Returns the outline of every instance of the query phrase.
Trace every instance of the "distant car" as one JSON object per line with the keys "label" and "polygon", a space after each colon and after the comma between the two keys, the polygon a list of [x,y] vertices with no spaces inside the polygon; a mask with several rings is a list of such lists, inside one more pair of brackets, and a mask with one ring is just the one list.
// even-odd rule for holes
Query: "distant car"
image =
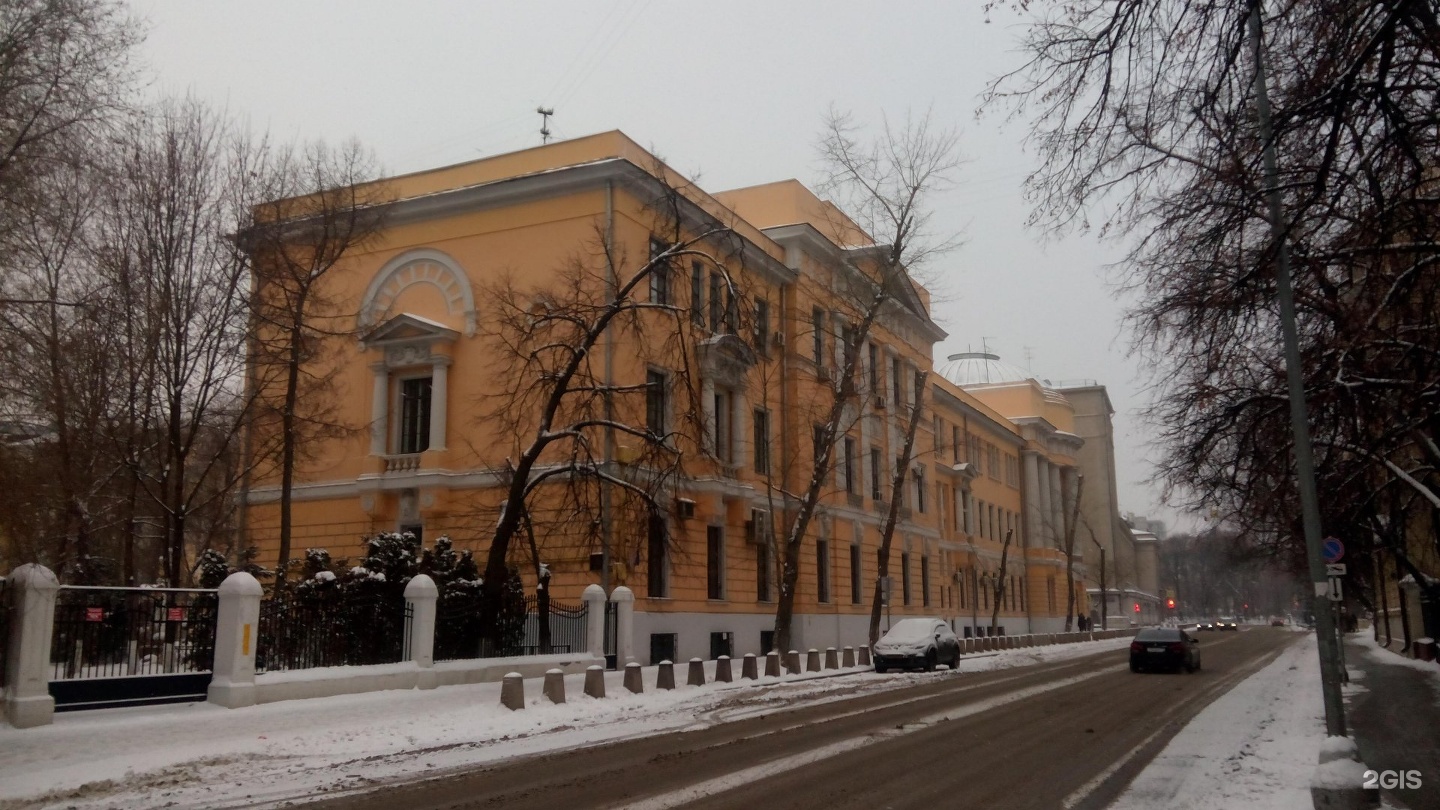
{"label": "distant car", "polygon": [[1213,622],[1206,621],[1198,624],[1196,629],[1199,631],[1212,631],[1216,628]]}
{"label": "distant car", "polygon": [[1279,617],[1275,617],[1270,620],[1270,625],[1276,627],[1281,627],[1285,626],[1285,620]]}
{"label": "distant car", "polygon": [[933,618],[908,618],[898,622],[874,644],[873,655],[875,671],[882,673],[893,667],[903,669],[919,667],[932,672],[938,664],[945,663],[952,669],[958,667],[960,643],[946,622]]}
{"label": "distant car", "polygon": [[1199,641],[1182,630],[1175,628],[1154,627],[1142,629],[1134,638],[1130,646],[1130,668],[1132,672],[1163,670],[1194,672],[1201,668]]}
{"label": "distant car", "polygon": [[1238,621],[1232,617],[1221,617],[1216,623],[1216,630],[1238,630]]}

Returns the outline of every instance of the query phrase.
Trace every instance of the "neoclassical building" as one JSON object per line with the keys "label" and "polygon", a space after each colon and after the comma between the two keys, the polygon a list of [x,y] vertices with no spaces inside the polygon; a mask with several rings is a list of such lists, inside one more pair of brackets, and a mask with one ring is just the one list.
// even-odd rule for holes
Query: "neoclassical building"
{"label": "neoclassical building", "polygon": [[[555,530],[538,539],[555,598],[574,602],[589,583],[635,590],[637,647],[642,659],[757,653],[769,645],[778,583],[763,535],[793,508],[782,493],[799,491],[813,468],[812,425],[839,366],[855,315],[837,296],[878,247],[837,209],[794,180],[712,194],[692,185],[620,132],[611,132],[386,180],[392,202],[383,234],[327,278],[325,294],[354,316],[348,335],[335,337],[316,376],[334,377],[332,411],[353,431],[306,446],[293,495],[293,554],[324,546],[336,557],[358,556],[364,535],[406,528],[429,540],[442,534],[483,556],[502,506],[504,470],[527,434],[522,422],[490,419],[506,397],[523,397],[498,360],[497,306],[506,289],[561,289],[600,254],[612,257],[605,283],[623,286],[630,271],[660,243],[652,203],[659,182],[684,190],[678,208],[687,229],[724,224],[729,242],[721,262],[740,289],[746,317],[736,319],[734,294],[712,267],[685,261],[635,294],[685,307],[690,317],[681,333],[606,334],[595,368],[606,384],[643,392],[619,416],[658,430],[676,427],[691,403],[701,425],[675,445],[682,462],[669,505],[669,542],[613,513],[567,506],[591,531]],[[931,319],[929,293],[913,280],[900,287],[870,333],[859,360],[859,393],[833,450],[836,462],[802,555],[794,639],[800,648],[862,643],[868,621],[880,533],[891,498],[902,502],[891,557],[891,616],[941,615],[963,634],[987,631],[1000,594],[997,626],[1008,634],[1060,630],[1067,612],[1064,538],[1087,441],[1069,399],[989,357],[956,356],[936,370],[931,356],[946,332]],[[278,480],[261,475],[248,487],[246,531],[262,565],[277,562]],[[927,373],[925,410],[905,491],[889,491],[919,373]],[[606,468],[635,474],[644,462],[624,439],[605,443]],[[1076,610],[1088,612],[1084,563],[1075,571]]]}

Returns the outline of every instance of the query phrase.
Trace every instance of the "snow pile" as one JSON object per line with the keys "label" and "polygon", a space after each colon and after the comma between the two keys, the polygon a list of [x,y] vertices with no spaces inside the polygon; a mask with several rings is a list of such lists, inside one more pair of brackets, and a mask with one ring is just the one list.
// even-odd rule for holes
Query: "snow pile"
{"label": "snow pile", "polygon": [[500,707],[500,682],[289,701],[230,711],[208,703],[145,707],[59,714],[53,726],[19,730],[0,724],[0,804],[9,799],[29,800],[44,808],[265,807],[308,795],[342,793],[379,782],[425,777],[505,758],[684,729],[701,728],[736,719],[900,688],[924,681],[1081,656],[1128,647],[1129,638],[1005,651],[963,658],[958,672],[877,674],[863,668],[714,684],[714,662],[706,662],[707,686],[655,692],[655,667],[644,668],[645,694],[634,695],[622,688],[623,672],[606,672],[607,699],[592,699],[583,694],[584,673],[566,676],[567,704],[553,705],[541,697],[541,678],[525,680],[526,710],[512,712]]}
{"label": "snow pile", "polygon": [[[1197,715],[1137,777],[1110,810],[1150,810],[1159,806],[1180,810],[1287,810],[1313,806],[1309,788],[1322,746],[1326,744],[1319,667],[1314,635],[1289,647],[1273,662],[1225,694]],[[1336,778],[1344,780],[1359,763],[1343,758],[1330,763]]]}

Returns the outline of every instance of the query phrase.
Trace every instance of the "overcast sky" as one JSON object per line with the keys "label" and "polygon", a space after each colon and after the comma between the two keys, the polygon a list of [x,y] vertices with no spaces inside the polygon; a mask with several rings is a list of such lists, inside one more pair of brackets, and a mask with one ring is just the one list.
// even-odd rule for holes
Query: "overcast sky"
{"label": "overcast sky", "polygon": [[966,245],[931,268],[935,318],[950,335],[934,358],[987,345],[1005,359],[1051,381],[1094,378],[1107,386],[1116,409],[1121,509],[1176,520],[1147,484],[1147,433],[1134,411],[1143,405],[1145,373],[1127,354],[1109,268],[1122,251],[1085,234],[1057,240],[1028,229],[1020,184],[1035,160],[1023,151],[1024,124],[1003,125],[998,114],[976,119],[977,99],[987,80],[1015,64],[1016,18],[1003,12],[986,25],[980,1],[889,4],[854,2],[669,2],[609,0],[502,3],[462,0],[133,0],[151,30],[144,51],[159,93],[194,93],[283,138],[358,139],[375,151],[388,174],[454,163],[539,144],[539,105],[555,108],[550,128],[560,139],[620,129],[713,192],[793,177],[811,183],[817,173],[815,144],[826,110],[832,105],[870,123],[929,110],[937,123],[960,128],[968,164],[934,216],[937,230],[963,232]]}

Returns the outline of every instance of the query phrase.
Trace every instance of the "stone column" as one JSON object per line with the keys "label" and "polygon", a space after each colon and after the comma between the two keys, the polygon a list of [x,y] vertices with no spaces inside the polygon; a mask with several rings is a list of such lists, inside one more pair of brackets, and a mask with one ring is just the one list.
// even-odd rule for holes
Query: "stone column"
{"label": "stone column", "polygon": [[1061,480],[1061,470],[1058,465],[1050,464],[1050,483],[1051,495],[1050,500],[1052,520],[1052,547],[1059,548],[1063,545],[1064,509],[1064,498]]}
{"label": "stone column", "polygon": [[1042,546],[1041,515],[1040,461],[1036,453],[1026,450],[1023,454],[1024,459],[1023,480],[1025,501],[1024,510],[1024,522],[1025,546],[1038,547]]}
{"label": "stone column", "polygon": [[417,683],[419,689],[431,689],[437,686],[433,655],[438,593],[437,587],[428,575],[420,574],[412,578],[405,588],[404,597],[412,612],[407,659],[415,662],[420,671]]}
{"label": "stone column", "polygon": [[8,577],[12,610],[9,638],[2,641],[8,645],[5,678],[5,714],[11,725],[18,729],[52,724],[55,703],[48,691],[50,653],[52,641],[55,606],[59,583],[53,572],[38,564],[24,564],[14,569]]}
{"label": "stone column", "polygon": [[634,659],[633,651],[634,645],[634,608],[635,598],[632,590],[625,586],[618,586],[611,592],[610,601],[617,603],[617,667],[624,667]]}
{"label": "stone column", "polygon": [[590,655],[604,659],[604,632],[606,596],[602,588],[596,584],[591,584],[585,588],[582,594],[582,600],[587,604],[587,647]]}
{"label": "stone column", "polygon": [[370,365],[373,375],[370,455],[385,455],[387,450],[389,383],[388,367],[383,361]]}
{"label": "stone column", "polygon": [[1053,527],[1049,524],[1053,517],[1053,506],[1051,502],[1051,487],[1050,474],[1053,467],[1047,459],[1039,458],[1038,467],[1039,476],[1037,482],[1037,487],[1039,491],[1039,524],[1040,532],[1037,539],[1036,547],[1053,547]]}
{"label": "stone column", "polygon": [[227,576],[218,589],[218,609],[212,679],[207,692],[207,701],[228,708],[240,708],[255,705],[255,660],[258,641],[258,621],[263,590],[258,581],[249,573],[237,572]]}
{"label": "stone column", "polygon": [[448,368],[451,363],[451,358],[441,355],[435,355],[430,358],[432,370],[429,450],[446,450],[446,430],[448,391]]}

